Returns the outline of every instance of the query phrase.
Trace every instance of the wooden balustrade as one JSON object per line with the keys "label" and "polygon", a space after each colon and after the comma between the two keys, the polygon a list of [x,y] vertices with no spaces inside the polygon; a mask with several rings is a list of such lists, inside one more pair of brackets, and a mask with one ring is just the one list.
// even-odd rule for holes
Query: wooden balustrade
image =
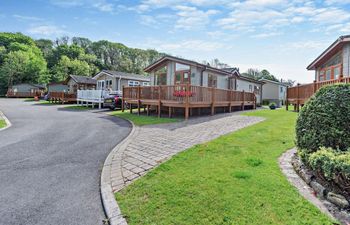
{"label": "wooden balustrade", "polygon": [[305,104],[306,101],[315,93],[322,87],[326,85],[332,85],[338,83],[350,83],[350,77],[341,77],[343,78],[332,80],[322,81],[318,82],[314,81],[313,83],[305,84],[301,84],[303,85],[297,84],[297,85],[293,87],[289,87],[287,90],[287,94],[286,101],[287,99],[286,106],[287,111],[288,109],[289,104],[294,104],[295,111],[299,111],[299,107]]}
{"label": "wooden balustrade", "polygon": [[49,92],[49,94],[48,101],[55,102],[55,103],[59,102],[63,104],[66,102],[75,102],[77,98],[77,95],[75,93],[57,92]]}
{"label": "wooden balustrade", "polygon": [[211,108],[211,114],[215,114],[215,107],[228,107],[230,112],[233,106],[240,106],[243,110],[245,106],[251,106],[256,107],[256,98],[254,93],[220,89],[185,84],[183,85],[146,86],[128,87],[123,87],[123,99],[122,110],[124,110],[125,103],[131,104],[129,105],[132,112],[132,105],[137,105],[139,113],[141,105],[146,106],[148,110],[152,106],[157,106],[158,116],[160,116],[161,107],[169,107],[169,116],[171,116],[171,112],[173,108],[185,108],[185,118],[188,119],[190,109],[195,108]]}
{"label": "wooden balustrade", "polygon": [[44,92],[39,91],[31,92],[21,92],[13,91],[9,90],[9,92],[8,90],[6,96],[10,98],[11,97],[15,98],[19,97],[17,98],[22,98],[26,97],[28,98],[41,97],[43,93]]}

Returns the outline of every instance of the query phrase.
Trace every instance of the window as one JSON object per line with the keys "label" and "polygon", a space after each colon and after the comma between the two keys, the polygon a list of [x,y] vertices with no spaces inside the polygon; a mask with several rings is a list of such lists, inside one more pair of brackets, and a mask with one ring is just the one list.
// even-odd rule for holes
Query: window
{"label": "window", "polygon": [[258,86],[254,86],[254,93],[258,95],[259,93],[260,95],[260,88]]}
{"label": "window", "polygon": [[106,89],[112,89],[112,80],[106,80]]}
{"label": "window", "polygon": [[143,81],[142,86],[150,86],[150,83],[148,82],[144,82]]}
{"label": "window", "polygon": [[323,81],[324,80],[325,72],[323,69],[321,72],[320,70],[319,77],[319,81]]}
{"label": "window", "polygon": [[284,92],[284,88],[282,87],[280,87],[280,92],[283,93]]}
{"label": "window", "polygon": [[100,90],[104,90],[105,86],[105,80],[98,80],[97,83],[97,89]]}
{"label": "window", "polygon": [[175,65],[175,79],[174,83],[177,84],[185,84],[190,83],[190,66],[188,65],[177,63]]}
{"label": "window", "polygon": [[155,84],[158,85],[166,85],[167,83],[167,66],[163,66],[165,67],[162,67],[155,71],[154,76],[155,74]]}
{"label": "window", "polygon": [[212,74],[208,74],[208,87],[212,87],[217,88],[217,76]]}
{"label": "window", "polygon": [[340,67],[336,67],[335,69],[334,67],[334,79],[339,79],[340,71]]}
{"label": "window", "polygon": [[249,85],[249,92],[252,92],[253,91],[252,86],[253,85]]}
{"label": "window", "polygon": [[334,65],[322,68],[319,70],[318,75],[319,78],[317,79],[320,81],[328,80],[339,79],[340,75],[341,77],[341,72],[342,64],[336,64],[338,65]]}
{"label": "window", "polygon": [[331,78],[331,69],[327,69],[326,72],[326,80],[330,80]]}
{"label": "window", "polygon": [[128,86],[132,87],[137,86],[139,86],[140,82],[139,84],[139,81],[135,81],[129,80],[128,82]]}

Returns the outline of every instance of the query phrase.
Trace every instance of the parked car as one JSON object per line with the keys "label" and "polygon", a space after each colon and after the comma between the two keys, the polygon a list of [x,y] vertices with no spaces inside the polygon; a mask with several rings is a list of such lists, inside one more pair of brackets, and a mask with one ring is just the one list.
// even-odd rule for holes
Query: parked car
{"label": "parked car", "polygon": [[122,104],[122,98],[120,94],[109,94],[109,96],[107,97],[105,97],[104,102],[104,107],[108,107],[112,110],[114,110],[118,108],[121,108]]}

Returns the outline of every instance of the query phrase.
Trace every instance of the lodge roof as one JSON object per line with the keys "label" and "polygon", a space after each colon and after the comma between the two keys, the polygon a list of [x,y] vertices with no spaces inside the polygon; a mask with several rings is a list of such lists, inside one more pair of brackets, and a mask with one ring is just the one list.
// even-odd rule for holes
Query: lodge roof
{"label": "lodge roof", "polygon": [[315,70],[316,68],[317,67],[321,65],[339,51],[340,51],[345,43],[350,42],[350,35],[344,35],[346,36],[341,36],[335,41],[325,50],[308,66],[307,67],[308,70]]}
{"label": "lodge roof", "polygon": [[149,76],[146,76],[132,73],[128,73],[119,71],[103,70],[102,71],[95,75],[94,78],[95,79],[100,76],[104,73],[110,76],[120,78],[129,79],[141,81],[149,82],[150,80]]}
{"label": "lodge roof", "polygon": [[67,78],[67,82],[70,78],[74,80],[76,83],[81,84],[96,84],[96,80],[90,77],[84,76],[74,75],[70,75],[68,79]]}
{"label": "lodge roof", "polygon": [[150,72],[154,69],[158,67],[164,63],[165,61],[169,60],[173,61],[190,65],[202,68],[206,70],[208,70],[215,71],[215,72],[227,75],[231,75],[232,73],[228,71],[223,70],[223,69],[216,68],[209,65],[204,64],[194,61],[181,58],[168,55],[166,55],[161,58],[144,69],[145,72]]}

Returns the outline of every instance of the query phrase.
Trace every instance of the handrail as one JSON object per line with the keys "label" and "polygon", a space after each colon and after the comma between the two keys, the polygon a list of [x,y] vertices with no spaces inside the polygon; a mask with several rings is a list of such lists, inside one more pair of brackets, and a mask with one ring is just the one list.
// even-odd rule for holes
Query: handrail
{"label": "handrail", "polygon": [[287,91],[286,104],[286,108],[288,111],[288,106],[290,103],[295,105],[297,112],[299,108],[299,105],[302,105],[311,97],[322,87],[326,85],[333,85],[339,83],[350,83],[350,77],[342,77],[338,79],[337,79],[322,81],[305,84],[297,84],[296,86],[292,87],[288,87]]}
{"label": "handrail", "polygon": [[184,85],[171,85],[149,86],[123,87],[123,99],[136,100],[142,99],[153,100],[158,100],[162,101],[164,100],[175,101],[183,103],[190,102],[188,103],[201,102],[221,102],[225,101],[229,102],[234,101],[247,101],[256,102],[256,97],[254,93],[241,91],[213,88],[186,84]]}

